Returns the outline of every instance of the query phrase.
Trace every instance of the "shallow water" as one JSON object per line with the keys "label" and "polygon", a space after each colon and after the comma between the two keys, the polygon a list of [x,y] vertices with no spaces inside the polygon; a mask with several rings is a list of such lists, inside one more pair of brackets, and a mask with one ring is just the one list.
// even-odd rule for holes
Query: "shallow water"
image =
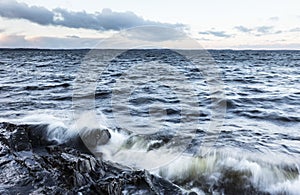
{"label": "shallow water", "polygon": [[[300,137],[298,132],[300,128],[300,51],[233,51],[229,50],[209,51],[209,55],[194,51],[186,52],[192,59],[171,50],[134,50],[124,51],[102,50],[95,52],[99,58],[94,58],[95,53],[88,50],[16,50],[2,49],[0,53],[0,120],[18,123],[29,123],[50,124],[48,130],[50,139],[65,139],[60,134],[64,128],[71,132],[83,128],[94,128],[101,125],[110,129],[112,137],[108,144],[97,149],[104,154],[104,158],[139,168],[145,168],[170,180],[186,189],[192,189],[198,192],[218,192],[230,194],[234,188],[235,192],[286,193],[296,194],[299,190],[299,181]],[[100,66],[101,56],[110,59]],[[210,65],[214,59],[214,66]]]}

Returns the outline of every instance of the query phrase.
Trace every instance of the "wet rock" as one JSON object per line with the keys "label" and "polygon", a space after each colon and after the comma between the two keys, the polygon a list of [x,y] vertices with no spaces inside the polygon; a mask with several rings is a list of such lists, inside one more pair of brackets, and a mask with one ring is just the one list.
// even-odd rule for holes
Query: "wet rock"
{"label": "wet rock", "polygon": [[[183,194],[182,190],[178,187],[170,182],[159,177],[155,176],[144,170],[137,170],[114,163],[95,158],[94,156],[87,152],[80,141],[80,137],[74,138],[69,143],[59,144],[55,142],[47,140],[44,132],[39,132],[31,126],[25,125],[16,125],[8,123],[0,123],[0,194],[125,194],[139,194],[143,193],[150,194]],[[107,133],[106,140],[109,136]]]}
{"label": "wet rock", "polygon": [[94,148],[99,145],[103,145],[107,143],[111,137],[111,136],[108,130],[106,128],[105,130],[99,129],[93,129],[91,130],[83,130],[80,132],[80,136],[83,141],[88,148],[90,149]]}

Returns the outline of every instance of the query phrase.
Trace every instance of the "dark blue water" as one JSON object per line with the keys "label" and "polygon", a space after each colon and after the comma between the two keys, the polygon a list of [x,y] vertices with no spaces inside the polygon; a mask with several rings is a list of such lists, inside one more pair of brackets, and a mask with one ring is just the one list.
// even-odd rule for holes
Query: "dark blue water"
{"label": "dark blue water", "polygon": [[[1,49],[0,54],[0,120],[18,123],[50,123],[49,131],[59,133],[60,128],[75,129],[74,124],[86,126],[95,126],[92,114],[97,115],[98,122],[111,128],[112,137],[109,144],[98,149],[104,154],[104,158],[139,168],[145,168],[168,179],[186,189],[193,189],[200,193],[207,192],[222,192],[222,186],[239,184],[246,192],[250,187],[261,192],[298,194],[300,184],[299,172],[300,146],[300,51],[235,51],[227,50],[209,51],[209,58],[196,51],[185,51],[192,59],[179,52],[167,50],[131,50],[127,51],[101,50],[95,52],[87,50],[23,50]],[[215,128],[210,124],[217,124]]]}

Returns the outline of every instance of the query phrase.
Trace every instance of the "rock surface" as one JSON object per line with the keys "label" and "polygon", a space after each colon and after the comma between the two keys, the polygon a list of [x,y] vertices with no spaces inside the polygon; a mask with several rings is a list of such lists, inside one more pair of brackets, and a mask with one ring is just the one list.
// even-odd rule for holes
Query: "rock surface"
{"label": "rock surface", "polygon": [[80,137],[75,137],[63,144],[59,144],[53,141],[48,141],[44,130],[38,126],[28,125],[16,125],[4,122],[0,124],[0,194],[182,194],[183,192],[180,188],[168,181],[151,174],[144,170],[137,170],[104,160],[95,158],[87,149],[84,145]]}

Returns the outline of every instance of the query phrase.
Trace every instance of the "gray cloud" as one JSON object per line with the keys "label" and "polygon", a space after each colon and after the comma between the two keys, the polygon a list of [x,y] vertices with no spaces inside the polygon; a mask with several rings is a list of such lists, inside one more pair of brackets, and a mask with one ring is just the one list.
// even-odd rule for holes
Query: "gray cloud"
{"label": "gray cloud", "polygon": [[237,26],[233,28],[236,29],[241,32],[248,33],[252,31],[252,29],[242,26]]}
{"label": "gray cloud", "polygon": [[276,31],[272,34],[280,34],[284,32],[281,30],[277,30],[279,31]]}
{"label": "gray cloud", "polygon": [[133,27],[137,26],[148,25],[163,25],[171,27],[179,27],[184,25],[176,24],[169,24],[150,21],[142,18],[136,15],[132,12],[114,12],[109,9],[104,9],[100,12],[94,14],[90,14],[85,12],[70,12],[63,9],[58,8],[53,10],[55,15],[59,16],[58,19],[55,19],[52,24],[54,25],[58,25],[73,28],[81,28],[99,30],[119,30]]}
{"label": "gray cloud", "polygon": [[83,11],[81,12],[75,12],[64,10],[66,9],[57,8],[51,11],[45,8],[41,7],[33,6],[29,6],[24,3],[19,3],[14,0],[0,0],[0,16],[7,18],[14,19],[24,19],[42,25],[64,26],[71,28],[80,28],[105,31],[106,30],[117,30],[139,26],[144,25],[158,25],[170,27],[180,28],[184,28],[186,26],[182,24],[173,24],[163,23],[152,21],[146,20],[132,12],[114,12],[109,9],[103,9],[102,12],[97,12],[93,14],[87,13]]}
{"label": "gray cloud", "polygon": [[289,32],[300,32],[300,28],[298,27],[296,28],[290,29]]}
{"label": "gray cloud", "polygon": [[65,37],[70,38],[74,38],[72,39],[77,38],[81,38],[79,36],[73,35],[69,35]]}
{"label": "gray cloud", "polygon": [[197,40],[202,41],[211,41],[211,39],[203,38],[197,38]]}
{"label": "gray cloud", "polygon": [[285,31],[280,30],[276,30],[275,31],[274,26],[259,26],[254,28],[250,28],[240,25],[241,26],[237,26],[233,28],[243,33],[249,33],[255,36],[260,36],[274,34],[280,34],[284,32]]}
{"label": "gray cloud", "polygon": [[266,34],[271,32],[272,31],[274,27],[272,26],[260,26],[256,28],[256,31],[260,33]]}
{"label": "gray cloud", "polygon": [[199,34],[206,35],[212,35],[218,37],[228,38],[234,36],[229,34],[228,34],[224,31],[217,31],[209,30],[211,31],[206,31],[198,32]]}
{"label": "gray cloud", "polygon": [[13,0],[1,0],[0,3],[0,16],[13,19],[24,19],[43,25],[48,25],[52,23],[53,21],[53,13],[50,11],[42,7],[33,6],[29,7],[27,4],[23,3],[19,3]]}
{"label": "gray cloud", "polygon": [[204,35],[208,35],[211,34],[207,31],[202,31],[197,33]]}

